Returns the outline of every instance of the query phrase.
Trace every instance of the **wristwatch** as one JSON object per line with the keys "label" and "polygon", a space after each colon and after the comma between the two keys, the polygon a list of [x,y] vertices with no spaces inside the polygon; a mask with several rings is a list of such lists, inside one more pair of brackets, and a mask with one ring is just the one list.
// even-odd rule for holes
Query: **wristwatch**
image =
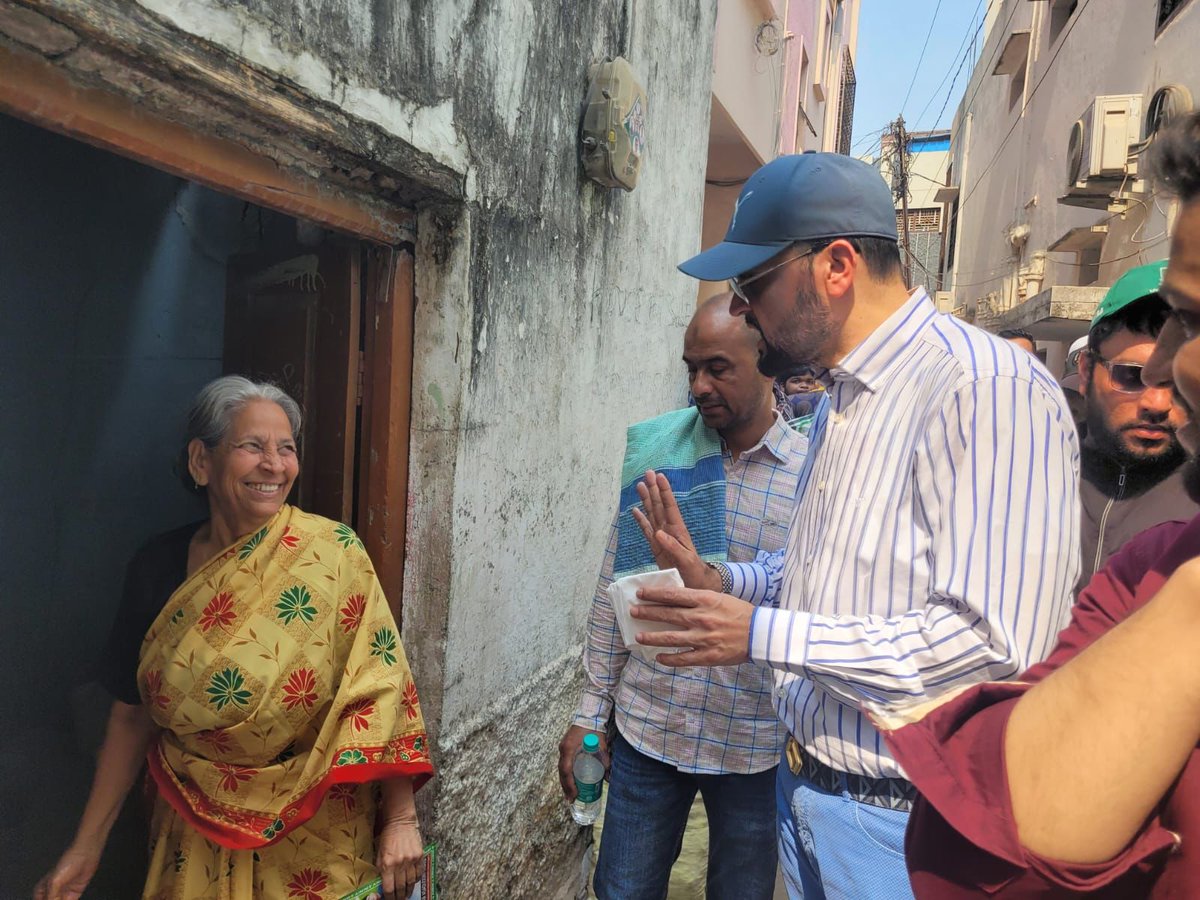
{"label": "wristwatch", "polygon": [[705,563],[709,568],[717,572],[720,578],[721,584],[721,592],[727,594],[732,593],[732,575],[728,566],[721,564]]}

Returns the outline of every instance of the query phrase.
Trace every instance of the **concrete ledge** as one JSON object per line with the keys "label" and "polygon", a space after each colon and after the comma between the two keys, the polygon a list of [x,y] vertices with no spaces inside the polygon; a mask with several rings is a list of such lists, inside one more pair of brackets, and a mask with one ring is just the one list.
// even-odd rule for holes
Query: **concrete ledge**
{"label": "concrete ledge", "polygon": [[993,317],[976,319],[976,325],[990,331],[1014,328],[1027,330],[1041,341],[1069,341],[1085,334],[1099,302],[1108,290],[1106,286],[1079,286],[1057,285],[1044,290],[1002,314]]}

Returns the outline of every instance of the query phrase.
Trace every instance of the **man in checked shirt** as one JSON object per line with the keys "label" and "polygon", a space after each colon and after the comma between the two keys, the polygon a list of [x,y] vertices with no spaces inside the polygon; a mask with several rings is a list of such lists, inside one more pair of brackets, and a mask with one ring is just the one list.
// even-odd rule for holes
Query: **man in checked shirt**
{"label": "man in checked shirt", "polygon": [[704,566],[666,503],[648,502],[652,538],[681,574],[688,588],[641,590],[640,598],[672,607],[635,606],[636,618],[669,622],[678,629],[639,636],[641,644],[692,649],[658,658],[665,664],[688,666],[754,663],[775,675],[777,712],[790,733],[778,784],[780,860],[790,896],[807,900],[911,898],[902,842],[915,791],[861,707],[866,703],[917,702],[975,682],[1008,680],[1046,656],[1068,618],[1079,564],[1078,443],[1070,414],[1057,383],[1028,352],[937,310],[922,287],[910,292],[902,278],[891,192],[874,169],[850,157],[820,153],[779,157],[749,178],[723,243],[680,265],[686,273],[707,280],[729,279],[737,297],[730,311],[751,318],[764,336],[766,369],[812,363],[825,370],[826,398],[812,426],[785,553],[751,562]]}
{"label": "man in checked shirt", "polygon": [[[617,729],[611,752],[610,786],[594,886],[600,900],[660,900],[665,897],[671,868],[679,853],[689,811],[698,789],[703,797],[709,824],[709,855],[706,896],[714,900],[770,900],[776,875],[774,794],[775,769],[785,735],[772,709],[770,674],[754,666],[685,670],[645,661],[625,649],[606,590],[612,579],[618,532],[614,521],[589,619],[584,654],[585,686],[575,719],[560,744],[560,779],[568,801],[576,796],[571,767],[585,733],[597,732],[604,748],[609,718],[614,709]],[[731,560],[744,561],[782,547],[807,441],[782,421],[774,406],[772,380],[758,372],[759,334],[728,312],[728,294],[702,304],[685,332],[683,357],[702,424],[720,435],[725,479],[725,528]]]}

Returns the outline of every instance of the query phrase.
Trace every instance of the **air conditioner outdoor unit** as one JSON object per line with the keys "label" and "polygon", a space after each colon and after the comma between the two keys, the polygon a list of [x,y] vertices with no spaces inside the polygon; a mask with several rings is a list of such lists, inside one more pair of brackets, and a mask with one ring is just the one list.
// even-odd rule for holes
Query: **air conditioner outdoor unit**
{"label": "air conditioner outdoor unit", "polygon": [[1076,205],[1095,205],[1091,202],[1073,204],[1073,200],[1106,201],[1128,173],[1129,146],[1141,140],[1142,96],[1138,94],[1097,96],[1071,128],[1067,154],[1067,192],[1060,202]]}

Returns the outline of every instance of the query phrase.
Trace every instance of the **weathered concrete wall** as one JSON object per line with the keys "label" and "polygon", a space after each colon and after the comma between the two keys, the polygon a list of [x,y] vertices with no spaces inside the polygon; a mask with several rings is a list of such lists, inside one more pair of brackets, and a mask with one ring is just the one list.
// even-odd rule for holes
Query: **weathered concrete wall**
{"label": "weathered concrete wall", "polygon": [[[53,56],[71,74],[138,96],[147,107],[254,147],[349,194],[416,205],[420,213],[415,247],[418,294],[404,636],[435,736],[440,774],[423,798],[426,830],[442,844],[446,896],[543,897],[578,895],[583,834],[572,826],[555,784],[556,744],[577,694],[578,645],[613,504],[624,424],[679,404],[685,395],[679,339],[694,302],[696,286],[673,269],[699,242],[715,1],[553,3],[516,0],[372,3],[365,0],[139,0],[44,0],[16,5],[0,0],[0,7],[40,16],[70,31],[55,37]],[[583,182],[576,158],[576,131],[589,63],[619,52],[631,59],[649,90],[648,148],[640,186],[629,196]]]}
{"label": "weathered concrete wall", "polygon": [[[567,819],[555,777],[556,746],[578,692],[578,642],[614,500],[624,424],[681,402],[684,389],[678,358],[681,329],[692,308],[695,287],[672,268],[698,244],[705,145],[694,136],[706,118],[712,8],[639,4],[628,54],[646,80],[650,98],[649,153],[642,183],[630,196],[580,183],[572,148],[585,62],[619,47],[619,9],[596,7],[574,41],[533,33],[531,41],[552,59],[521,49],[527,81],[520,87],[498,83],[467,100],[487,124],[480,141],[468,136],[479,164],[479,203],[468,204],[450,227],[431,212],[418,225],[418,354],[414,375],[413,475],[405,622],[408,641],[444,634],[444,655],[430,645],[414,652],[420,664],[440,665],[439,761],[442,766],[434,829],[445,850],[447,888],[492,897],[575,896],[581,885],[581,834]],[[532,27],[518,6],[475,26],[487,39],[464,64],[471,72],[503,68],[504,34]]]}

